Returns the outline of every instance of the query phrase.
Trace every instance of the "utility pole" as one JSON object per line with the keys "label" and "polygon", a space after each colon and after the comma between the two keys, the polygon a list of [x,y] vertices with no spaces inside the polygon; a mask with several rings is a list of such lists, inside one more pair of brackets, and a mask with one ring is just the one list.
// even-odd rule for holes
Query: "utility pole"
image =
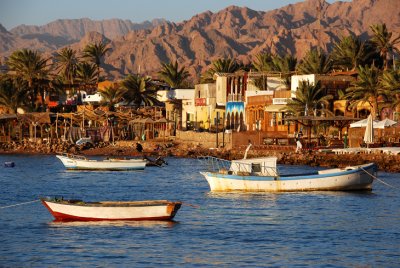
{"label": "utility pole", "polygon": [[216,117],[216,147],[218,150],[218,129],[219,117],[219,113],[217,110]]}
{"label": "utility pole", "polygon": [[321,41],[322,35],[322,29],[321,25],[322,15],[322,5],[321,0],[319,0],[316,8],[317,12],[317,16],[318,24],[317,31],[318,45],[318,49],[321,54],[322,51],[322,45]]}

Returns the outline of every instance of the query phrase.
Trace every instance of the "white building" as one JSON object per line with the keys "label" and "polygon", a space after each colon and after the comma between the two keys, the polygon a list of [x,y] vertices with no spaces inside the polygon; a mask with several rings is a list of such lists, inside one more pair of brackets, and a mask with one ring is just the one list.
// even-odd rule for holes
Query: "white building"
{"label": "white building", "polygon": [[[166,118],[170,121],[179,121],[179,125],[181,125],[183,129],[187,129],[189,124],[194,121],[195,111],[194,99],[195,95],[195,89],[172,89],[170,90],[159,90],[157,93],[157,99],[162,102],[166,103]],[[178,118],[176,118],[176,110],[173,105],[168,105],[168,103],[174,104],[175,103],[180,103],[182,109],[179,113]]]}

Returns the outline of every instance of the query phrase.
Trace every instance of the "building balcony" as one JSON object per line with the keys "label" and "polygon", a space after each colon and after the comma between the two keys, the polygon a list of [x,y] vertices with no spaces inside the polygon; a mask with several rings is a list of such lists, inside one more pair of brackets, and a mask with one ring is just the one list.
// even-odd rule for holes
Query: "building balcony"
{"label": "building balcony", "polygon": [[244,97],[240,94],[229,94],[228,97],[228,102],[242,102],[244,101]]}

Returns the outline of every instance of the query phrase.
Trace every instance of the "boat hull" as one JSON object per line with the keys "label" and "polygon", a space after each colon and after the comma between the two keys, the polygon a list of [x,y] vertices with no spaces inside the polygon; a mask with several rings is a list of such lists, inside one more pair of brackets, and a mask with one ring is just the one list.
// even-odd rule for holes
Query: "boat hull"
{"label": "boat hull", "polygon": [[41,199],[42,203],[50,212],[52,214],[56,221],[129,221],[152,220],[172,220],[181,206],[181,202],[172,202],[164,200],[156,201],[119,202],[105,202],[73,204],[65,201],[61,201],[55,202]]}
{"label": "boat hull", "polygon": [[99,160],[91,160],[83,158],[71,158],[66,156],[60,155],[55,156],[61,161],[67,170],[111,170],[115,171],[130,170],[144,170],[146,165],[147,160],[137,159],[110,159],[98,161]]}
{"label": "boat hull", "polygon": [[343,191],[366,190],[372,190],[372,185],[376,172],[377,168],[374,163],[364,165],[351,167],[343,169],[335,169],[327,170],[315,175],[305,175],[280,177],[264,176],[242,176],[238,175],[222,174],[215,172],[200,172],[208,181],[211,191],[245,191],[268,192],[301,191]]}

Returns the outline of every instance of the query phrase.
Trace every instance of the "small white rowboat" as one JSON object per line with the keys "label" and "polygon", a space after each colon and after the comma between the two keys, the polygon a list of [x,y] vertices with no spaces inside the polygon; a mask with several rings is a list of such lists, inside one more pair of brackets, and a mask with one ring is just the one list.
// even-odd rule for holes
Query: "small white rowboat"
{"label": "small white rowboat", "polygon": [[57,199],[41,198],[41,201],[54,217],[56,221],[118,221],[129,221],[133,220],[137,221],[142,220],[172,220],[181,206],[182,202],[175,202],[164,200],[132,201],[112,201],[90,202],[84,202],[80,200],[69,200]]}
{"label": "small white rowboat", "polygon": [[112,158],[108,159],[100,160],[87,159],[86,157],[82,156],[67,154],[56,155],[56,157],[62,162],[66,169],[71,170],[113,170],[117,171],[126,170],[144,170],[146,165],[147,161],[143,159],[120,159]]}
{"label": "small white rowboat", "polygon": [[289,174],[285,175],[279,174],[276,165],[277,157],[270,157],[247,159],[229,161],[212,157],[205,157],[209,166],[209,171],[201,172],[208,182],[210,187],[211,191],[258,191],[271,192],[294,191],[335,191],[358,190],[372,190],[372,184],[377,172],[377,168],[376,164],[372,163],[356,166],[351,166],[344,168],[337,168],[318,171],[306,174]]}

